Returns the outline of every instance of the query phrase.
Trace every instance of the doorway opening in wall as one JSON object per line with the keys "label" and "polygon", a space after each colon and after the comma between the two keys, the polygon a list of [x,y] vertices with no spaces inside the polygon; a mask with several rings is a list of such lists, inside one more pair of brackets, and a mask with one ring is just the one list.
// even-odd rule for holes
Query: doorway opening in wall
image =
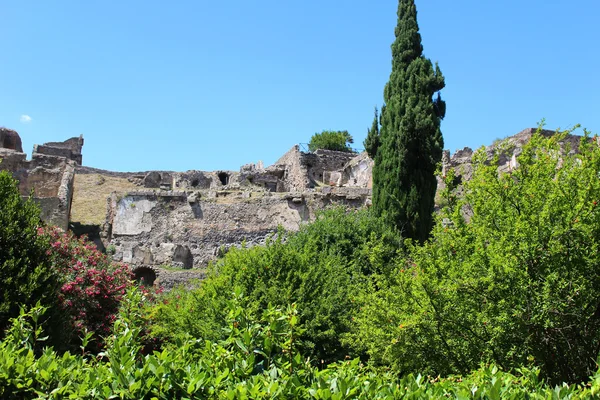
{"label": "doorway opening in wall", "polygon": [[225,172],[220,172],[218,175],[218,177],[222,185],[228,185],[229,181],[229,174]]}
{"label": "doorway opening in wall", "polygon": [[156,279],[157,278],[156,273],[154,270],[148,267],[138,267],[133,272],[134,276],[134,280],[138,285],[143,286],[153,286]]}

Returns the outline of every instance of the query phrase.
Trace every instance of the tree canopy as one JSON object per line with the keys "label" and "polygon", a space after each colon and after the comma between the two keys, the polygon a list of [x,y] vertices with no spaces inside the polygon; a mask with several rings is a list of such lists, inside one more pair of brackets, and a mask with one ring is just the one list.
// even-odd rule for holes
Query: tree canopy
{"label": "tree canopy", "polygon": [[320,149],[349,152],[353,152],[353,150],[350,146],[353,142],[352,136],[346,131],[331,131],[325,130],[320,133],[315,133],[311,138],[309,145],[309,150],[313,152]]}

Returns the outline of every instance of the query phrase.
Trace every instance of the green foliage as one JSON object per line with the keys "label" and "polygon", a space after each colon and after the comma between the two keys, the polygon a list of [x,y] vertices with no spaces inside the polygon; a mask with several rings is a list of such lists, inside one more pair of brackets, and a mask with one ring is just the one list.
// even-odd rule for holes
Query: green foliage
{"label": "green foliage", "polygon": [[[122,298],[127,288],[133,284],[131,272],[125,264],[112,262],[106,255],[98,251],[95,244],[88,241],[86,237],[76,238],[72,232],[65,232],[55,227],[38,229],[38,234],[49,240],[49,248],[46,253],[51,263],[52,269],[60,274],[62,284],[58,297],[60,307],[68,317],[66,323],[69,329],[74,331],[74,338],[70,341],[79,346],[79,338],[87,332],[94,332],[95,338],[92,349],[99,350],[102,346],[102,337],[106,336],[110,331]],[[66,347],[68,343],[68,338],[64,337],[63,342]]]}
{"label": "green foliage", "polygon": [[[470,371],[483,362],[492,361],[507,369],[530,364],[539,365],[543,375],[554,381],[581,382],[594,372],[600,345],[600,271],[597,264],[600,257],[600,148],[586,136],[579,146],[579,154],[573,155],[558,143],[564,135],[547,138],[535,134],[517,159],[520,167],[510,173],[498,174],[498,155],[489,163],[483,149],[475,153],[473,179],[464,185],[464,197],[458,199],[450,189],[444,195],[448,204],[442,212],[429,242],[422,246],[411,245],[409,258],[398,265],[396,273],[376,282],[378,290],[365,295],[363,313],[358,317],[360,337],[376,362],[393,366],[402,371],[421,371],[443,374]],[[452,172],[445,177],[449,186],[454,177]]]}
{"label": "green foliage", "polygon": [[330,365],[327,369],[319,370],[309,364],[295,348],[294,339],[299,333],[297,312],[294,306],[278,309],[270,307],[257,319],[249,318],[243,299],[236,293],[228,303],[226,338],[218,343],[190,339],[181,342],[177,348],[144,356],[140,354],[140,329],[138,325],[141,315],[138,305],[143,300],[140,291],[130,291],[127,295],[125,306],[114,326],[114,333],[104,354],[99,358],[67,353],[60,355],[50,348],[36,355],[32,345],[43,334],[37,323],[45,308],[36,307],[14,319],[6,339],[0,343],[0,397],[4,399],[56,399],[60,398],[111,399],[304,399],[388,399],[392,398],[423,399],[455,398],[460,399],[589,399],[600,393],[600,374],[596,373],[587,385],[565,385],[550,387],[538,378],[538,369],[520,369],[514,376],[493,365],[482,367],[467,376],[442,379],[409,374],[401,378],[364,367],[357,359]]}
{"label": "green foliage", "polygon": [[[40,209],[30,200],[23,201],[17,187],[17,183],[7,171],[0,171],[0,280],[1,284],[0,293],[0,338],[10,318],[18,316],[20,306],[30,307],[38,302],[46,306],[53,306],[57,304],[60,285],[59,277],[51,267],[46,255],[48,247],[48,241],[38,235],[38,230],[41,226]],[[56,316],[56,308],[53,308],[53,315]]]}
{"label": "green foliage", "polygon": [[371,127],[368,131],[367,137],[363,143],[365,150],[368,154],[371,159],[375,159],[378,149],[380,145],[380,135],[379,122],[378,111],[375,107],[374,115],[374,119]]}
{"label": "green foliage", "polygon": [[380,143],[376,152],[373,174],[373,208],[378,216],[382,216],[388,224],[397,228],[405,237],[423,241],[427,239],[433,225],[432,216],[437,183],[435,176],[436,168],[442,157],[443,140],[439,124],[445,113],[445,104],[438,95],[435,101],[432,96],[445,86],[444,79],[438,66],[433,67],[431,61],[422,55],[423,50],[417,22],[417,14],[414,0],[400,0],[398,8],[398,22],[395,32],[396,39],[392,46],[392,71],[384,92],[385,105],[382,109],[381,122]]}
{"label": "green foliage", "polygon": [[199,289],[191,291],[175,291],[165,299],[166,303],[160,303],[149,311],[154,324],[153,333],[174,343],[185,334],[206,339],[221,339],[225,305],[230,293],[237,288],[248,298],[250,312],[258,314],[270,304],[280,307],[295,303],[301,311],[300,317],[305,331],[299,339],[299,345],[304,353],[319,362],[327,363],[342,359],[352,353],[350,347],[341,343],[342,336],[350,330],[352,316],[358,309],[353,297],[366,282],[367,276],[375,272],[382,273],[396,256],[397,251],[400,246],[399,238],[366,211],[348,212],[339,207],[320,214],[314,223],[301,227],[299,232],[289,235],[284,242],[281,234],[264,247],[255,247],[248,249],[232,249],[211,270]]}
{"label": "green foliage", "polygon": [[332,150],[346,152],[354,152],[350,146],[353,142],[352,136],[346,131],[329,131],[325,130],[320,133],[315,133],[311,138],[309,145],[309,150],[313,152],[319,149]]}

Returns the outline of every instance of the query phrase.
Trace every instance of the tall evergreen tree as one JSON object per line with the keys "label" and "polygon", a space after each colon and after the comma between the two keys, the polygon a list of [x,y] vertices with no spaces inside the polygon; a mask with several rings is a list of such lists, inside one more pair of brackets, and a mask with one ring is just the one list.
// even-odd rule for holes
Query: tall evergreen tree
{"label": "tall evergreen tree", "polygon": [[380,133],[378,117],[378,111],[375,107],[374,118],[372,126],[368,131],[367,137],[363,143],[364,147],[368,154],[371,159],[375,158],[380,142]]}
{"label": "tall evergreen tree", "polygon": [[389,81],[385,86],[381,120],[380,145],[376,154],[373,175],[373,210],[394,226],[406,237],[422,241],[426,240],[433,224],[434,199],[437,185],[435,170],[442,157],[443,140],[439,124],[445,113],[445,104],[438,95],[434,100],[433,96],[445,86],[444,78],[437,64],[433,66],[430,60],[424,57],[417,20],[417,11],[413,0],[399,0],[397,26],[395,30],[395,40],[392,46],[392,70]]}

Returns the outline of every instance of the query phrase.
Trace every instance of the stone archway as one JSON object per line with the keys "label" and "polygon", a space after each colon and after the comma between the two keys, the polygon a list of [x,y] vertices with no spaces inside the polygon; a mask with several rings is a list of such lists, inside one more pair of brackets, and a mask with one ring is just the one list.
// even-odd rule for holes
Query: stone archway
{"label": "stone archway", "polygon": [[141,286],[153,286],[157,278],[158,274],[152,267],[142,266],[134,269],[132,272],[134,276],[134,281]]}

